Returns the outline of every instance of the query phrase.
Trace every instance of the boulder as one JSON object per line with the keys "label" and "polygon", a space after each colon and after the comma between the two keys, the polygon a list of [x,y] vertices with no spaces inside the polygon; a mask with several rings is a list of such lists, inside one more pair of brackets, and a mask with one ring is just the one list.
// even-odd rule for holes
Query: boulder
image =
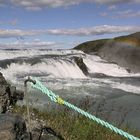
{"label": "boulder", "polygon": [[30,140],[29,138],[29,134],[27,133],[25,121],[18,115],[8,114],[0,114],[0,140]]}
{"label": "boulder", "polygon": [[49,127],[42,127],[44,128],[34,129],[32,132],[32,136],[33,140],[64,140],[64,139],[61,135],[57,134],[54,130]]}
{"label": "boulder", "polygon": [[80,57],[74,57],[74,60],[77,65],[82,71],[85,75],[86,75],[90,74],[88,73],[88,69],[84,62],[83,63],[83,59]]}

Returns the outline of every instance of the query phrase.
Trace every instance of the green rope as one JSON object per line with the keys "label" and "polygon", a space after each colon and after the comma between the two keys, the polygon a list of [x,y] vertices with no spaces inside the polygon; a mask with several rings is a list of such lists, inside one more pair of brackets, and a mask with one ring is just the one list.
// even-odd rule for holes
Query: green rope
{"label": "green rope", "polygon": [[46,87],[38,80],[36,78],[32,78],[36,81],[36,84],[32,84],[32,88],[33,87],[41,91],[45,94],[49,96],[47,97],[50,97],[51,100],[57,103],[62,104],[74,110],[90,119],[98,123],[98,124],[102,124],[101,125],[106,127],[118,134],[125,137],[126,138],[130,140],[140,140],[140,139],[128,133],[123,131],[124,130],[119,129],[116,127],[115,127],[107,122],[102,120],[98,118],[93,115],[92,115],[77,107],[72,104],[69,103],[65,101],[57,95],[56,95],[50,90]]}

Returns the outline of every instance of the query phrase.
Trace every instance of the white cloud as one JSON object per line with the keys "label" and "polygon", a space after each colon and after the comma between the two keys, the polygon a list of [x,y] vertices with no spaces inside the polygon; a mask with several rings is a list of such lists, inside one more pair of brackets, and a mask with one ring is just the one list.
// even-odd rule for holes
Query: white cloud
{"label": "white cloud", "polygon": [[119,4],[126,3],[124,4],[131,3],[140,3],[140,0],[91,0],[91,1],[102,4],[109,4],[110,5]]}
{"label": "white cloud", "polygon": [[0,29],[0,38],[10,38],[17,37],[32,36],[41,34],[45,31],[35,30],[28,30],[30,31],[26,30],[12,29]]}
{"label": "white cloud", "polygon": [[36,49],[35,48],[37,49],[46,48],[46,49],[49,48],[50,49],[51,48],[55,49],[53,48],[59,48],[64,45],[62,44],[64,43],[56,42],[42,41],[35,41],[29,42],[19,41],[15,41],[17,42],[5,43],[0,43],[0,48],[8,49],[9,48],[17,49],[32,48]]}
{"label": "white cloud", "polygon": [[115,13],[115,18],[127,18],[136,17],[140,17],[140,11],[128,10],[124,11],[120,11]]}
{"label": "white cloud", "polygon": [[[111,5],[109,6],[119,4],[125,3],[123,4],[132,3],[140,3],[140,0],[0,0],[0,5],[6,5],[4,4],[8,5],[17,6],[24,7],[25,9],[32,10],[39,10],[43,8],[44,7],[54,7],[52,8],[59,7],[65,7],[73,5],[77,5],[81,3],[91,3],[102,4]],[[114,8],[113,6],[112,8]]]}
{"label": "white cloud", "polygon": [[97,26],[89,28],[72,29],[54,29],[46,31],[49,33],[47,34],[58,35],[68,35],[83,36],[87,36],[100,35],[107,34],[122,33],[130,33],[138,31],[140,31],[140,26],[115,26],[107,25],[103,25],[101,26]]}
{"label": "white cloud", "polygon": [[45,7],[50,7],[54,8],[59,7],[66,7],[72,5],[76,5],[82,2],[84,2],[84,0],[21,0],[23,1],[19,0],[12,0],[9,2],[13,5],[23,7],[28,10],[40,10]]}
{"label": "white cloud", "polygon": [[130,9],[122,11],[112,11],[111,13],[109,12],[102,12],[98,14],[103,17],[108,17],[113,19],[126,18],[131,18],[135,17],[139,18],[140,16],[140,9],[139,11],[135,11]]}
{"label": "white cloud", "polygon": [[107,34],[124,33],[131,33],[135,32],[140,31],[140,26],[115,26],[107,25],[103,25],[101,26],[96,26],[88,28],[69,29],[54,29],[38,30],[21,30],[15,29],[7,30],[1,29],[0,32],[0,38],[17,38],[31,36],[48,35],[57,35],[74,36],[87,36],[102,35]]}

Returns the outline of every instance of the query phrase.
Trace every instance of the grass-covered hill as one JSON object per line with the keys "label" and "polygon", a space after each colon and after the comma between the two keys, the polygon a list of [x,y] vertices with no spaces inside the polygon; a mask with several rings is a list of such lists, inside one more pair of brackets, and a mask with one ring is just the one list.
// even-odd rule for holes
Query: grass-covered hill
{"label": "grass-covered hill", "polygon": [[131,34],[127,36],[123,36],[115,38],[116,41],[120,41],[124,42],[129,43],[135,46],[140,47],[140,32],[136,32],[138,33]]}
{"label": "grass-covered hill", "polygon": [[103,46],[111,39],[100,39],[102,40],[98,40],[85,42],[75,47],[74,49],[81,50],[86,53],[90,53],[95,52],[93,53],[97,52],[99,52],[97,51],[103,47],[101,46]]}
{"label": "grass-covered hill", "polygon": [[110,62],[116,63],[121,66],[126,68],[127,69],[132,72],[140,72],[140,36],[140,32],[139,32],[125,36],[122,36],[111,39],[105,39],[90,41],[83,43],[75,47],[74,49],[76,49],[84,51],[86,53],[94,53],[98,55],[104,59]]}
{"label": "grass-covered hill", "polygon": [[128,43],[130,45],[131,45],[135,46],[140,47],[140,32],[139,32],[125,36],[122,36],[111,39],[103,39],[91,41],[85,42],[81,44],[80,44],[73,49],[75,49],[84,51],[85,53],[98,52],[98,50],[102,48],[106,43],[113,42]]}

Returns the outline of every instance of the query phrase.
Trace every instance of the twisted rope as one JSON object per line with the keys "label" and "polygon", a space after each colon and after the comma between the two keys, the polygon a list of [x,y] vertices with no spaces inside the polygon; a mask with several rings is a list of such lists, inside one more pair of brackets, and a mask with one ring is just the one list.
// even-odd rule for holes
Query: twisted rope
{"label": "twisted rope", "polygon": [[140,139],[120,129],[116,127],[115,127],[107,122],[98,118],[93,115],[88,113],[81,109],[68,102],[65,101],[57,95],[55,94],[41,83],[40,81],[35,78],[32,78],[35,80],[36,84],[32,84],[32,87],[37,89],[41,91],[41,92],[45,94],[53,101],[59,104],[65,105],[66,106],[74,110],[90,119],[98,123],[98,124],[102,124],[101,125],[106,127],[107,128],[108,128],[118,134],[125,137],[126,138],[130,140],[140,140]]}

